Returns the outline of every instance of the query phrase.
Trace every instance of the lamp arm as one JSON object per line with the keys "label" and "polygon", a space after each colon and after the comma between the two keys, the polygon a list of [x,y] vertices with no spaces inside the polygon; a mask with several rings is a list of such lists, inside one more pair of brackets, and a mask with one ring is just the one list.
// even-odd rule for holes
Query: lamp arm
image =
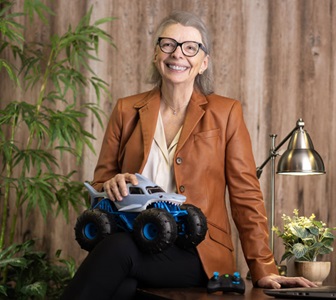
{"label": "lamp arm", "polygon": [[275,148],[270,151],[270,154],[266,160],[256,169],[257,176],[258,180],[261,176],[263,169],[271,159],[273,157],[277,156],[277,152],[283,145],[283,144],[287,142],[287,141],[297,129],[305,127],[304,126],[304,122],[301,118],[299,119],[298,119],[295,127]]}

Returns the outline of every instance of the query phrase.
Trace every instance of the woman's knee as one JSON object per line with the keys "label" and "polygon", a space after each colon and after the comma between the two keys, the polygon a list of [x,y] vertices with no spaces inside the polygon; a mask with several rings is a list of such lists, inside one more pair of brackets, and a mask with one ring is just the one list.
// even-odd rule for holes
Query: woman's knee
{"label": "woman's knee", "polygon": [[139,251],[133,239],[131,234],[126,232],[119,232],[121,233],[116,233],[106,237],[93,249],[91,255],[113,256],[118,257],[127,257],[134,258],[138,257]]}

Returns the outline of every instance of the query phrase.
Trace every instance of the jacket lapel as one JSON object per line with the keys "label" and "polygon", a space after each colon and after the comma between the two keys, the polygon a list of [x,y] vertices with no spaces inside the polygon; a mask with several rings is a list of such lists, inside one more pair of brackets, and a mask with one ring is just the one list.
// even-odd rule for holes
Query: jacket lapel
{"label": "jacket lapel", "polygon": [[154,89],[147,97],[138,102],[133,106],[139,110],[139,115],[142,135],[143,139],[144,155],[144,159],[142,164],[141,169],[142,170],[149,154],[150,150],[154,137],[158,116],[160,105],[160,89]]}
{"label": "jacket lapel", "polygon": [[208,102],[205,96],[194,91],[191,98],[184,123],[180,138],[178,143],[176,152],[177,152],[182,148],[186,141],[190,136],[196,126],[204,114],[205,113],[204,109],[200,106],[205,104]]}
{"label": "jacket lapel", "polygon": [[[160,89],[154,89],[149,95],[140,101],[136,103],[134,107],[139,109],[139,113],[144,146],[144,153],[145,157],[141,169],[143,168],[149,154],[152,143],[154,137],[160,106]],[[204,114],[205,112],[201,106],[208,102],[205,96],[201,94],[194,91],[191,98],[188,108],[186,116],[180,138],[178,143],[176,153],[181,149]]]}

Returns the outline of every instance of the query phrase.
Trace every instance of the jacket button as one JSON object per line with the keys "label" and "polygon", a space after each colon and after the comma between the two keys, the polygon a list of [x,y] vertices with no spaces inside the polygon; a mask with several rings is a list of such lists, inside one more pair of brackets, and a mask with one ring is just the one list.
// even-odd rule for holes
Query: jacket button
{"label": "jacket button", "polygon": [[179,191],[182,193],[186,192],[185,191],[185,186],[181,185],[179,188]]}
{"label": "jacket button", "polygon": [[181,157],[177,157],[176,159],[176,163],[179,165],[182,164],[182,158]]}

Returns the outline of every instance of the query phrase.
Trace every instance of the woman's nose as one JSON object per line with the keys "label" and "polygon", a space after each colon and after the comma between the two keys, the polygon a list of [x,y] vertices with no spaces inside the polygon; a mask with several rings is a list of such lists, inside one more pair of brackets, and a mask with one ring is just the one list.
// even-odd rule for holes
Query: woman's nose
{"label": "woman's nose", "polygon": [[171,53],[171,55],[179,57],[184,56],[182,49],[182,45],[178,45],[174,51],[174,52]]}

